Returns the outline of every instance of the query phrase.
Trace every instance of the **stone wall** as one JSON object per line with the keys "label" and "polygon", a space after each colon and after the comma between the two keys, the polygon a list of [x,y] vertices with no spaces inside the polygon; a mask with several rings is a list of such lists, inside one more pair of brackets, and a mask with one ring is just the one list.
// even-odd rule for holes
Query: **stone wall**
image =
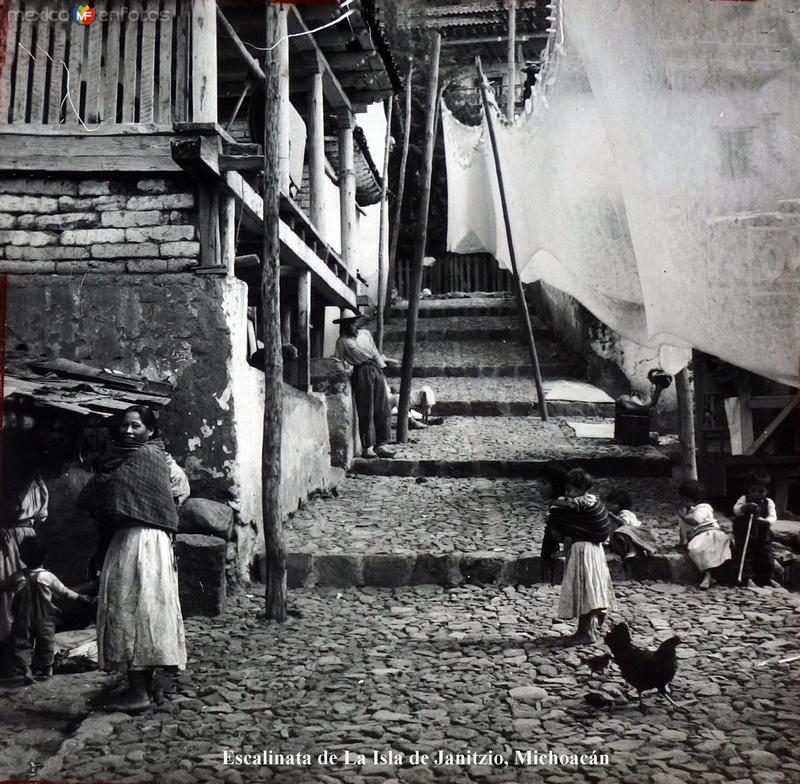
{"label": "stone wall", "polygon": [[[263,404],[263,374],[246,363],[247,284],[221,275],[195,275],[191,270],[199,261],[194,186],[182,176],[155,179],[120,175],[104,180],[33,178],[0,180],[0,271],[9,273],[7,347],[26,346],[29,353],[49,358],[62,357],[104,368],[170,382],[176,387],[171,404],[161,414],[160,425],[167,448],[188,473],[194,495],[230,504],[237,511],[236,546],[238,573],[245,577],[261,540],[261,428]],[[328,487],[330,456],[325,399],[287,389],[285,408],[283,513],[288,516],[312,492]],[[89,534],[84,525],[73,526],[75,482],[61,478],[52,517],[55,525],[61,514],[84,539]]]}
{"label": "stone wall", "polygon": [[0,272],[28,274],[135,273],[175,272],[189,269],[198,263],[199,250],[194,212],[195,197],[193,184],[183,177],[151,178],[118,175],[111,179],[91,180],[77,178],[11,177],[0,179]]}

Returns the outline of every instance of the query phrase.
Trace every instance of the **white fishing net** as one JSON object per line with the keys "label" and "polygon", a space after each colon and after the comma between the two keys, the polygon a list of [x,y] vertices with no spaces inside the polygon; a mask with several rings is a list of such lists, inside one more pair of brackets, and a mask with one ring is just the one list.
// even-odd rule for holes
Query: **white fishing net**
{"label": "white fishing net", "polygon": [[[797,386],[800,331],[800,0],[729,2],[714,0],[563,0],[556,22],[562,29],[528,110],[513,126],[494,118],[517,258],[523,281],[543,280],[571,294],[611,328],[645,346],[695,347],[765,376]],[[485,128],[462,127],[445,109],[443,115],[448,171],[449,216],[448,247],[457,252],[488,250],[508,267],[508,255],[489,139]],[[673,352],[679,366],[686,352]]]}

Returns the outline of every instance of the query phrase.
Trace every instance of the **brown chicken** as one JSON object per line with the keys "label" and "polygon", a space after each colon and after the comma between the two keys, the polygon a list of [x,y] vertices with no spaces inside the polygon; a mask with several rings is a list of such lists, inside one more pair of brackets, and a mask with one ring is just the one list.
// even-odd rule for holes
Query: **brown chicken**
{"label": "brown chicken", "polygon": [[638,648],[632,644],[629,628],[624,622],[613,627],[605,636],[605,642],[608,646],[624,680],[638,692],[640,709],[644,712],[643,692],[656,690],[665,697],[674,707],[679,707],[667,692],[668,685],[673,679],[677,670],[676,646],[681,644],[681,639],[676,636],[665,641],[654,651]]}

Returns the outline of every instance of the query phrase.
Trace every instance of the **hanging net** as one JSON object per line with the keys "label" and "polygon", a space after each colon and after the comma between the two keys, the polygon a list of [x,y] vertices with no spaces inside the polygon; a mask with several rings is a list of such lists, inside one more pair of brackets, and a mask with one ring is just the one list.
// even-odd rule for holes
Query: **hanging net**
{"label": "hanging net", "polygon": [[[572,295],[618,333],[650,348],[672,347],[673,367],[686,361],[686,348],[694,347],[781,382],[797,385],[800,354],[800,59],[800,7],[795,0],[761,2],[621,0],[566,0],[558,6],[546,64],[524,114],[510,125],[492,108],[515,248],[522,282],[544,281]],[[458,252],[490,251],[504,268],[510,266],[492,152],[486,127],[465,127],[443,108],[449,200],[448,249]]]}

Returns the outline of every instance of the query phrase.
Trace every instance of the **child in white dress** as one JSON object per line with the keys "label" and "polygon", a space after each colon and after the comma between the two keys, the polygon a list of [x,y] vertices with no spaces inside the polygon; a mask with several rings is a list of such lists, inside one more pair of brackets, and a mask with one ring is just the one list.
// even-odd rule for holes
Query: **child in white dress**
{"label": "child in white dress", "polygon": [[687,546],[688,556],[703,575],[699,588],[703,590],[709,589],[713,581],[711,570],[720,566],[731,558],[730,536],[722,531],[714,515],[713,506],[702,501],[704,490],[701,484],[693,480],[682,483],[679,488],[680,506],[678,511],[679,521],[679,544]]}

